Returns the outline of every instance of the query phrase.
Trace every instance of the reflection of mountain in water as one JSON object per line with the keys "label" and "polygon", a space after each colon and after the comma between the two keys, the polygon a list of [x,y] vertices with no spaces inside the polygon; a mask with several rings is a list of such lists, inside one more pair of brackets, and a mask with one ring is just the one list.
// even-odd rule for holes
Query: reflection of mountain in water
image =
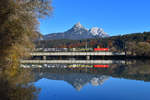
{"label": "reflection of mountain in water", "polygon": [[105,80],[106,80],[110,77],[102,75],[91,74],[83,73],[49,73],[47,72],[43,73],[35,72],[35,79],[38,80],[42,78],[45,78],[53,80],[63,80],[72,85],[75,89],[79,90],[85,85],[89,83],[93,85],[94,86],[98,86],[103,84]]}
{"label": "reflection of mountain in water", "polygon": [[[79,90],[85,85],[89,83],[93,85],[93,86],[97,86],[102,85],[109,77],[107,76],[110,76],[116,78],[121,78],[134,80],[138,80],[148,82],[150,82],[150,62],[144,61],[146,62],[140,61],[138,61],[134,64],[123,65],[117,64],[113,64],[108,68],[72,68],[65,68],[61,67],[57,68],[33,68],[32,70],[35,75],[35,79],[38,80],[42,78],[45,78],[53,80],[63,80],[70,84],[75,88],[78,90]],[[62,64],[61,66],[63,66]]]}

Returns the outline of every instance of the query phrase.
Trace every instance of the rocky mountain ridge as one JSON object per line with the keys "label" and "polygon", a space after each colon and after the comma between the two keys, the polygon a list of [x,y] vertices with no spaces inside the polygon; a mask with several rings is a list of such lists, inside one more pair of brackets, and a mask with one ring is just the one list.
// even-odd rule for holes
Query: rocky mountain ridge
{"label": "rocky mountain ridge", "polygon": [[70,29],[64,32],[57,33],[53,33],[46,35],[43,36],[43,39],[46,40],[65,39],[78,40],[82,39],[95,38],[101,38],[110,36],[106,33],[104,31],[102,28],[94,27],[90,29],[85,28],[84,26],[79,23],[81,22],[79,22],[76,24]]}

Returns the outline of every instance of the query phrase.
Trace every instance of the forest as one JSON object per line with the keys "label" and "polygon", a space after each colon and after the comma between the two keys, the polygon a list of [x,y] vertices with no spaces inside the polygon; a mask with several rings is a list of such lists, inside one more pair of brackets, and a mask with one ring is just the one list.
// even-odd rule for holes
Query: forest
{"label": "forest", "polygon": [[114,36],[103,38],[86,39],[84,40],[69,40],[65,39],[57,40],[45,40],[35,41],[35,44],[37,48],[98,48],[108,48],[113,52],[119,52],[126,51],[128,54],[133,55],[146,56],[150,56],[150,32],[145,32],[141,33],[133,33],[124,35]]}

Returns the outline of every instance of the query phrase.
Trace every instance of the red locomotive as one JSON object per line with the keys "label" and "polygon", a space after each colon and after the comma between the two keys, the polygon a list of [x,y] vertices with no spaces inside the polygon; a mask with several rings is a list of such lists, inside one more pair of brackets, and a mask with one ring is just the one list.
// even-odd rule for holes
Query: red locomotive
{"label": "red locomotive", "polygon": [[94,48],[94,51],[109,51],[109,48]]}

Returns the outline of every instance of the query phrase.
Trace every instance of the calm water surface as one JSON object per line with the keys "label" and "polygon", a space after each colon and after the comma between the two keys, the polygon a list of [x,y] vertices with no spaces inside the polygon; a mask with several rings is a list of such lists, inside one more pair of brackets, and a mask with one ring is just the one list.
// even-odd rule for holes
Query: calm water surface
{"label": "calm water surface", "polygon": [[38,95],[38,100],[150,100],[150,65],[149,61],[143,62],[136,61],[135,63],[125,65],[115,64],[111,64],[109,68],[71,68],[47,68],[33,69],[34,76],[35,80],[34,85],[36,88],[40,88],[41,90]]}

